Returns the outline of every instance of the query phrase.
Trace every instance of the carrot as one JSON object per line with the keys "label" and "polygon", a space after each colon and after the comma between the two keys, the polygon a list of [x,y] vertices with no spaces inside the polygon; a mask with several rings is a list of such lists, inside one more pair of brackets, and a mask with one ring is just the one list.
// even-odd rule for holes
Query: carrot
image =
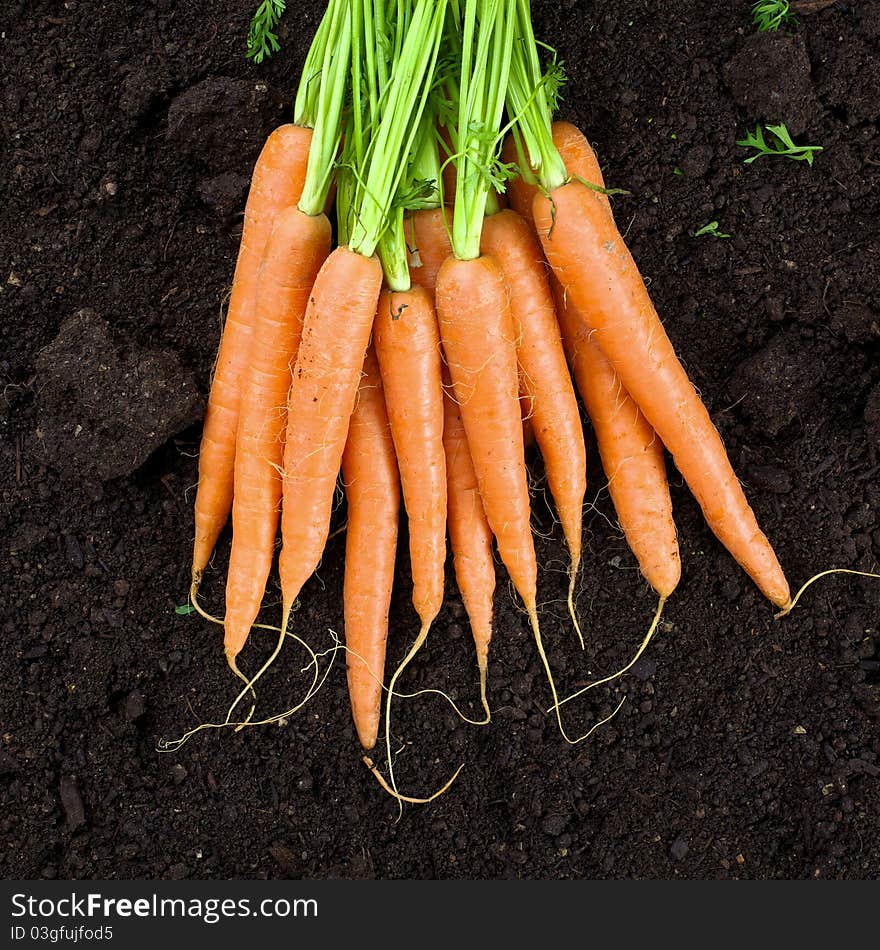
{"label": "carrot", "polygon": [[273,557],[281,489],[280,467],[283,457],[283,438],[287,423],[285,411],[293,364],[297,355],[308,298],[318,272],[330,252],[331,228],[325,213],[339,143],[344,91],[349,63],[350,32],[347,7],[339,0],[332,0],[315,43],[327,42],[331,49],[324,58],[313,107],[318,116],[311,139],[306,174],[297,205],[281,212],[265,250],[258,280],[253,336],[243,382],[234,465],[233,539],[226,591],[225,651],[231,667],[237,673],[236,657],[242,648],[258,612]]}
{"label": "carrot", "polygon": [[[552,125],[552,140],[569,172],[600,188],[605,189],[604,178],[594,152],[587,139],[577,127],[567,121],[555,121]],[[508,184],[507,192],[511,207],[533,226],[532,205],[534,197],[539,191],[533,172],[527,165],[527,159],[522,155],[514,135],[510,135],[506,140],[502,154],[502,161],[517,164],[521,173]],[[610,212],[611,208],[609,197],[599,190],[597,196]]]}
{"label": "carrot", "polygon": [[505,210],[485,217],[480,249],[498,262],[509,291],[511,312],[518,335],[517,344],[521,392],[530,411],[529,417],[544,461],[550,490],[556,504],[570,553],[569,609],[582,645],[583,641],[573,605],[574,590],[582,549],[582,513],[586,482],[586,457],[580,416],[563,349],[552,296],[544,267],[541,249],[530,227],[514,210]]}
{"label": "carrot", "polygon": [[377,257],[365,257],[343,246],[332,251],[317,275],[305,314],[303,333],[288,398],[286,435],[283,466],[282,547],[279,563],[285,629],[287,618],[302,587],[317,567],[327,539],[334,490],[372,326],[382,278],[381,266]]}
{"label": "carrot", "polygon": [[279,212],[298,203],[307,214],[320,214],[327,202],[339,140],[339,120],[348,71],[349,49],[348,6],[345,0],[330,0],[308,53],[297,94],[293,124],[280,126],[268,137],[255,167],[245,211],[244,224],[229,306],[207,408],[199,462],[199,480],[195,505],[195,531],[191,592],[194,599],[204,570],[232,507],[234,487],[234,465],[243,379],[247,369],[253,331],[259,270],[267,242]]}
{"label": "carrot", "polygon": [[448,259],[440,269],[437,287],[437,306],[442,341],[456,400],[459,406],[487,518],[498,544],[499,554],[527,607],[535,607],[537,568],[530,524],[530,507],[524,457],[516,351],[516,332],[509,304],[509,296],[500,268],[493,258],[484,256],[470,260]]}
{"label": "carrot", "polygon": [[[565,296],[555,276],[552,280],[557,302],[557,310],[564,343],[578,387],[593,425],[604,470],[608,479],[610,493],[621,527],[645,577],[662,599],[668,598],[678,585],[681,573],[680,556],[665,465],[663,444],[626,391],[613,367],[593,338],[588,319],[579,314]],[[569,172],[601,188],[605,187],[604,178],[592,147],[581,131],[571,123],[558,121],[552,125],[553,141]],[[597,198],[611,215],[610,200],[601,192],[596,192]]]}
{"label": "carrot", "polygon": [[[662,443],[626,391],[615,371],[593,338],[588,319],[577,312],[571,300],[567,299],[556,279],[551,277],[558,319],[567,356],[582,398],[593,425],[601,459],[620,525],[646,579],[664,600],[672,594],[680,579],[681,563],[666,473]],[[570,173],[603,188],[606,184],[594,153],[585,136],[571,123],[556,121],[552,127],[553,142]],[[539,189],[520,176],[511,190],[511,204],[532,223],[532,202]],[[597,191],[597,197],[611,214],[610,202],[605,194]],[[505,146],[507,160],[512,160],[511,148],[515,143],[511,136]]]}
{"label": "carrot", "polygon": [[[486,695],[488,652],[491,637],[495,573],[492,552],[492,532],[487,522],[459,409],[447,390],[450,385],[447,372],[443,395],[444,422],[443,441],[446,463],[447,521],[456,578],[469,619],[476,648],[482,703],[488,717],[489,711]],[[451,245],[443,208],[416,210],[405,218],[407,246],[410,252],[409,274],[413,283],[423,288],[434,298],[437,274],[442,264],[451,254]],[[524,434],[531,434],[531,422],[524,420]],[[454,164],[446,167],[454,170]]]}
{"label": "carrot", "polygon": [[[384,109],[367,150],[361,135],[354,134],[346,140],[348,174],[340,179],[336,198],[343,210],[340,225],[346,242],[331,253],[317,276],[306,313],[302,338],[289,394],[282,497],[282,547],[279,564],[282,593],[282,630],[286,630],[291,609],[303,586],[318,565],[327,538],[335,485],[381,288],[382,266],[375,252],[392,216],[392,202],[405,169],[399,156],[408,154],[423,112],[436,63],[446,7],[444,0],[418,0],[409,22],[395,72],[382,92]],[[358,4],[349,22],[352,40],[352,62],[360,65],[365,41],[370,55],[382,57],[387,53],[379,37],[365,30],[362,8]],[[363,84],[352,81],[355,98],[351,116],[360,116]]]}
{"label": "carrot", "polygon": [[417,287],[407,291],[384,291],[380,297],[374,328],[374,342],[383,382],[390,425],[399,466],[403,495],[408,518],[414,605],[424,628],[429,627],[442,606],[446,547],[446,475],[443,445],[443,398],[439,330],[431,296],[425,289]]}
{"label": "carrot", "polygon": [[534,169],[541,190],[533,198],[533,218],[547,258],[567,297],[596,330],[595,337],[628,392],[671,453],[702,508],[710,527],[772,602],[785,607],[791,594],[775,554],[760,528],[731,467],[719,435],[679,361],[652,304],[643,281],[599,193],[578,180],[573,180],[552,139],[550,109],[529,14],[529,0],[518,0],[519,28],[507,101],[524,142],[529,166]]}
{"label": "carrot", "polygon": [[437,277],[436,300],[442,340],[456,399],[459,406],[486,516],[498,545],[499,554],[526,608],[537,647],[551,689],[558,726],[565,737],[556,688],[542,639],[537,611],[537,565],[530,523],[529,499],[525,468],[516,347],[517,334],[510,307],[510,295],[501,269],[492,256],[481,255],[480,243],[491,184],[486,171],[494,164],[498,143],[486,131],[499,128],[511,66],[511,52],[516,47],[517,4],[511,1],[491,7],[477,24],[476,4],[467,2],[463,17],[461,86],[457,127],[460,131],[456,161],[457,185],[452,236],[453,256],[443,264]]}
{"label": "carrot", "polygon": [[567,354],[583,401],[592,422],[612,501],[628,544],[636,557],[643,575],[662,598],[667,599],[676,588],[681,575],[681,564],[665,465],[663,444],[623,387],[613,367],[591,336],[591,331],[564,296],[557,282],[557,312]]}
{"label": "carrot", "polygon": [[225,650],[233,659],[242,648],[259,610],[273,557],[281,497],[281,469],[286,421],[286,401],[291,379],[291,366],[296,358],[307,301],[320,266],[330,252],[331,226],[325,215],[311,216],[292,206],[281,213],[267,245],[259,277],[253,333],[248,365],[244,377],[235,454],[235,489],[232,514],[233,536],[226,589]]}
{"label": "carrot", "polygon": [[718,433],[679,360],[648,295],[644,282],[610,215],[596,193],[579,182],[574,181],[549,188],[549,197],[538,193],[533,204],[535,222],[549,262],[567,295],[596,329],[596,339],[639,408],[665,444],[700,505],[711,529],[763,592],[775,604],[783,609],[791,599],[788,584],[766,536],[762,533],[731,466]]}
{"label": "carrot", "polygon": [[448,393],[444,391],[444,424],[443,439],[446,461],[448,503],[448,525],[456,579],[470,623],[475,646],[479,673],[482,705],[489,716],[486,694],[489,643],[492,635],[493,601],[496,583],[492,545],[492,534],[484,509],[465,431],[460,408]]}
{"label": "carrot", "polygon": [[516,348],[517,333],[502,270],[493,258],[480,252],[483,221],[491,187],[486,171],[493,163],[497,145],[488,131],[499,128],[510,69],[510,52],[514,37],[513,3],[495,4],[477,14],[477,3],[465,4],[461,30],[461,58],[455,150],[456,190],[451,240],[453,253],[442,265],[437,277],[436,301],[441,337],[455,398],[460,410],[487,520],[496,539],[499,554],[532,619],[536,617],[537,566],[530,524],[530,506],[524,456]]}
{"label": "carrot", "polygon": [[441,208],[419,210],[405,217],[405,230],[407,246],[410,252],[409,272],[412,283],[424,288],[433,294],[436,284],[437,275],[442,264],[451,255],[451,245],[444,217],[445,211]]}
{"label": "carrot", "polygon": [[377,739],[380,715],[382,685],[388,629],[388,615],[393,582],[398,530],[400,488],[398,471],[376,356],[371,347],[367,354],[342,460],[342,474],[348,506],[344,587],[345,638],[347,647],[347,679],[353,718],[360,742],[365,750],[373,749]]}
{"label": "carrot", "polygon": [[192,590],[196,593],[203,574],[232,506],[234,459],[243,377],[246,371],[253,332],[258,274],[265,247],[278,213],[299,200],[304,185],[312,130],[294,125],[282,125],[269,136],[255,166],[245,212],[244,226],[229,305],[207,407],[199,456],[199,479],[195,503],[195,535],[192,566]]}

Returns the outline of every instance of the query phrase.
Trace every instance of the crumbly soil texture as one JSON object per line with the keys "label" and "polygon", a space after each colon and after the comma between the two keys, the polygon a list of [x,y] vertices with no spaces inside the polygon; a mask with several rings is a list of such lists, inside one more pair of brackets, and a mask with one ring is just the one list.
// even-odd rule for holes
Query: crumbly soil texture
{"label": "crumbly soil texture", "polygon": [[[401,791],[424,795],[464,765],[450,791],[429,806],[396,807],[364,766],[350,719],[342,654],[307,707],[268,727],[203,730],[172,754],[159,745],[202,722],[221,723],[238,690],[224,661],[220,628],[174,609],[186,602],[200,425],[238,243],[250,171],[268,131],[290,117],[298,73],[322,6],[317,0],[295,4],[280,28],[281,52],[258,68],[243,57],[251,0],[103,3],[92,0],[5,0],[0,11],[0,543],[2,623],[0,745],[0,872],[6,878],[719,878],[877,878],[880,865],[880,582],[836,575],[814,585],[793,615],[781,621],[709,531],[670,459],[669,469],[684,572],[652,647],[629,675],[566,706],[566,727],[575,736],[625,702],[615,718],[578,746],[560,739],[533,639],[500,566],[490,671],[491,726],[469,727],[436,695],[396,702],[392,744]],[[880,3],[844,1],[802,15],[787,33],[756,35],[746,0],[534,1],[537,33],[558,49],[570,76],[561,110],[593,139],[609,184],[631,193],[615,200],[615,212],[678,351],[722,433],[734,466],[794,586],[826,567],[878,570],[880,536]],[[566,556],[537,458],[532,460],[544,638],[564,693],[625,663],[639,643],[656,605],[620,535],[589,429],[588,552],[577,592],[587,649],[580,652],[565,611]],[[476,668],[466,615],[450,579],[443,611],[401,687],[445,689],[470,716],[479,714]],[[292,628],[322,652],[342,630],[343,534],[338,534],[303,597]],[[294,707],[312,682],[304,651],[291,640],[258,690],[258,717]],[[759,122],[786,122],[799,143],[823,146],[814,164],[768,157],[747,166],[736,140]],[[399,662],[416,632],[404,535],[392,609],[390,662]],[[225,536],[205,583],[206,605],[220,613],[229,540]],[[241,663],[253,672],[275,645],[272,632],[254,632]],[[279,621],[278,579],[271,579],[263,619]],[[728,239],[693,233],[714,220]]]}

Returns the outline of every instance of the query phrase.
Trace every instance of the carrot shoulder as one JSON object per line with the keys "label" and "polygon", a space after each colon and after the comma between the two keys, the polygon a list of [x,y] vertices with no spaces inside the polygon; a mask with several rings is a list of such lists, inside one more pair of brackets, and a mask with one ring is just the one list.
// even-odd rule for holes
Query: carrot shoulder
{"label": "carrot shoulder", "polygon": [[771,601],[782,608],[790,599],[788,585],[772,547],[759,527],[727,457],[721,438],[679,361],[656,312],[633,259],[598,194],[574,180],[553,190],[550,197],[538,193],[533,202],[534,220],[548,260],[565,291],[582,314],[588,314],[598,342],[639,408],[663,441],[702,508],[710,528]]}
{"label": "carrot shoulder", "polygon": [[397,544],[400,493],[398,472],[377,361],[371,348],[367,355],[342,459],[342,474],[348,506],[344,585],[344,607],[348,686],[353,718],[361,745],[367,750],[374,748],[378,734],[390,604]]}

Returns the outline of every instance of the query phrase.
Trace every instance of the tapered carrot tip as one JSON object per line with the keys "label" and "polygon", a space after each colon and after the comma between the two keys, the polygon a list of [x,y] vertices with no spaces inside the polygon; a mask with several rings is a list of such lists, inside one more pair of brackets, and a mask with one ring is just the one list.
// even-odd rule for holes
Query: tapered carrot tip
{"label": "tapered carrot tip", "polygon": [[378,729],[379,725],[377,716],[376,723],[357,723],[356,728],[360,745],[365,752],[371,752],[375,747],[378,736]]}
{"label": "tapered carrot tip", "polygon": [[652,566],[650,582],[659,596],[665,600],[669,598],[678,586],[681,578],[681,562],[679,557],[671,557]]}
{"label": "tapered carrot tip", "polygon": [[235,675],[241,679],[242,675],[237,665],[237,659],[238,651],[231,648],[226,648],[225,653],[228,665]]}
{"label": "tapered carrot tip", "polygon": [[775,606],[786,612],[793,606],[789,585],[780,568],[779,569],[778,577],[774,579],[774,583],[765,593]]}

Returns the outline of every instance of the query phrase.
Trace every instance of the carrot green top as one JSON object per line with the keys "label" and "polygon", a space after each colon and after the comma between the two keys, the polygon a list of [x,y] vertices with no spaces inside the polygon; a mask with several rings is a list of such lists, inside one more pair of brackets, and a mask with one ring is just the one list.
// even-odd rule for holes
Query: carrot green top
{"label": "carrot green top", "polygon": [[[374,254],[393,217],[394,207],[431,90],[447,8],[447,0],[418,0],[413,4],[399,0],[393,29],[384,15],[384,4],[371,0],[362,0],[359,13],[354,16],[352,63],[352,107],[349,125],[352,141],[346,145],[346,163],[349,167],[345,194],[342,198],[341,228],[352,251],[368,257]],[[387,58],[386,45],[390,41],[393,52],[390,66]],[[372,33],[367,31],[368,14],[373,16]],[[368,117],[368,127],[364,127],[364,116]]]}
{"label": "carrot green top", "polygon": [[299,205],[300,210],[309,215],[320,215],[326,206],[332,182],[341,139],[342,111],[348,86],[352,29],[352,18],[348,0],[331,0],[306,60],[295,108],[295,122],[313,128],[305,183]]}
{"label": "carrot green top", "polygon": [[480,256],[480,240],[489,189],[502,190],[505,173],[498,160],[503,136],[499,132],[507,90],[516,17],[516,0],[465,0],[461,32],[461,60],[455,165],[457,178],[452,240],[454,255],[460,259],[474,259]]}
{"label": "carrot green top", "polygon": [[525,150],[522,172],[529,179],[531,168],[541,188],[548,192],[565,183],[569,177],[563,161],[553,142],[552,133],[552,118],[559,88],[564,76],[560,65],[554,60],[547,72],[543,73],[531,21],[530,0],[515,0],[516,8],[515,38],[507,94],[508,111],[514,123],[520,151]]}

